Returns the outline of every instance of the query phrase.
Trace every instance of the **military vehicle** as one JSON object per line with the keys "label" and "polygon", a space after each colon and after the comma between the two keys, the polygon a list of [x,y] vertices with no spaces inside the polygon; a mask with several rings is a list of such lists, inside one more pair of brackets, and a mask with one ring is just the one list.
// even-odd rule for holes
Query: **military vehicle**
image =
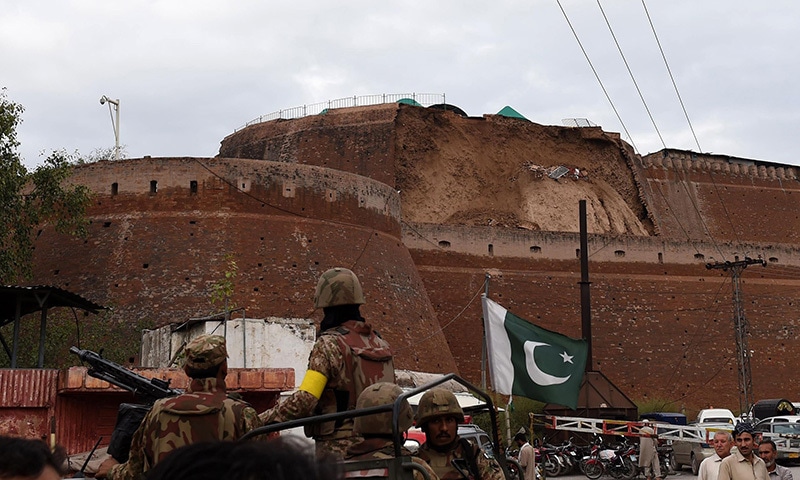
{"label": "military vehicle", "polygon": [[[413,473],[418,470],[424,478],[429,479],[426,471],[412,461],[410,456],[403,455],[401,448],[404,444],[404,432],[398,427],[402,401],[412,396],[443,384],[451,380],[462,385],[483,400],[484,404],[464,409],[466,414],[489,413],[492,426],[498,425],[496,412],[491,398],[470,383],[454,374],[448,374],[425,385],[406,391],[398,397],[394,403],[378,406],[310,417],[261,427],[248,432],[242,439],[250,438],[308,425],[345,419],[392,411],[393,427],[394,458],[343,462],[344,478],[359,477],[393,480],[413,480]],[[500,445],[496,426],[490,433],[492,452],[502,469],[507,480],[517,480],[522,477],[517,473],[523,471],[517,461],[501,453],[505,451]]]}

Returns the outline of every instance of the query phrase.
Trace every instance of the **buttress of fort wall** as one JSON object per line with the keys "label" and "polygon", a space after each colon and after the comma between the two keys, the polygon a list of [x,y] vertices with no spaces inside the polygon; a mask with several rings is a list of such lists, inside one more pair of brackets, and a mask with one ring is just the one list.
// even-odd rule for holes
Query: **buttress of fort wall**
{"label": "buttress of fort wall", "polygon": [[[222,306],[210,304],[211,286],[225,277],[231,254],[238,267],[232,301],[250,317],[322,318],[313,308],[313,292],[319,275],[330,267],[345,266],[354,270],[364,285],[367,302],[361,312],[392,345],[397,353],[397,367],[440,372],[458,371],[445,342],[424,287],[400,235],[398,194],[389,186],[361,176],[314,166],[238,159],[150,158],[85,165],[75,168],[73,181],[85,184],[95,192],[94,203],[89,212],[89,235],[86,239],[66,238],[47,225],[36,240],[34,283],[58,285],[113,308],[113,321],[130,322],[146,319],[158,326],[216,313]],[[419,338],[418,331],[428,332],[426,341]],[[138,349],[138,340],[128,347]]]}
{"label": "buttress of fort wall", "polygon": [[386,104],[367,107],[334,109],[327,110],[324,114],[289,120],[278,120],[252,125],[230,135],[221,142],[219,157],[259,159],[320,166],[336,170],[353,173],[377,180],[390,186],[395,187],[395,119],[399,104]]}

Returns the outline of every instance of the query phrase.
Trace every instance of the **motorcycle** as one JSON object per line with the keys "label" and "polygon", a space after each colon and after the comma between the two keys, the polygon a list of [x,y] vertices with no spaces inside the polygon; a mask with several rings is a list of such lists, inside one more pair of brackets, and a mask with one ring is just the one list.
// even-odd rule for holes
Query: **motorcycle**
{"label": "motorcycle", "polygon": [[561,446],[557,447],[558,454],[562,458],[562,462],[565,466],[564,474],[572,473],[575,469],[579,468],[580,458],[578,452],[578,447],[573,442],[571,437],[569,440],[564,442]]}
{"label": "motorcycle", "polygon": [[584,474],[591,480],[596,480],[605,474],[610,474],[613,478],[621,480],[632,480],[638,473],[636,450],[635,446],[629,444],[623,439],[619,447],[615,449],[611,448],[602,449],[598,447],[597,456],[588,458],[584,464]]}
{"label": "motorcycle", "polygon": [[542,467],[547,477],[554,477],[566,473],[566,466],[562,457],[559,455],[558,448],[549,444],[543,444],[539,449],[539,456]]}
{"label": "motorcycle", "polygon": [[666,476],[675,473],[674,467],[673,450],[672,446],[669,445],[657,446],[657,452],[662,476]]}

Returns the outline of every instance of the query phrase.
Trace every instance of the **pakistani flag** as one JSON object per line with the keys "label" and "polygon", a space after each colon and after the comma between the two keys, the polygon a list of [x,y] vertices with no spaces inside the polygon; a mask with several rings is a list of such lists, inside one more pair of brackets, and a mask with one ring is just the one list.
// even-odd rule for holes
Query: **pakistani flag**
{"label": "pakistani flag", "polygon": [[496,392],[506,395],[519,395],[540,401],[562,405],[573,409],[577,408],[578,395],[583,377],[588,347],[586,340],[576,340],[534,325],[516,316],[484,295],[482,299],[483,303],[484,319],[491,379]]}

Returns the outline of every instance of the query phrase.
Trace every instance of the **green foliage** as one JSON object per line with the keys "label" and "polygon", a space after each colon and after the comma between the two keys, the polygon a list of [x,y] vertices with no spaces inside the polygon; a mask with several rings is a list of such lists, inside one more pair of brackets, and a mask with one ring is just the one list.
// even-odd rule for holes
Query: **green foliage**
{"label": "green foliage", "polygon": [[30,277],[33,248],[34,232],[40,225],[50,223],[61,233],[85,236],[87,222],[85,212],[90,200],[90,190],[86,187],[67,183],[74,157],[64,152],[54,152],[31,173],[23,164],[17,152],[19,144],[16,133],[24,107],[8,100],[4,88],[0,93],[0,206],[0,283],[11,284]]}
{"label": "green foliage", "polygon": [[[510,411],[510,434],[512,439],[522,427],[531,438],[529,413],[540,414],[543,412],[545,403],[529,399],[525,397],[515,396]],[[498,412],[497,419],[499,426],[498,433],[502,445],[508,445],[506,421],[505,412]],[[473,422],[487,432],[491,432],[492,428],[490,414],[484,413],[473,417]],[[507,397],[490,392],[490,395],[498,408],[506,409],[507,405]],[[535,436],[542,437],[542,432],[537,428],[534,432]]]}
{"label": "green foliage", "polygon": [[224,259],[227,264],[227,269],[224,273],[224,278],[223,278],[211,285],[211,302],[213,306],[221,302],[226,310],[235,309],[235,304],[230,300],[234,293],[235,287],[234,281],[237,275],[238,269],[234,254],[230,253],[225,255]]}
{"label": "green foliage", "polygon": [[655,412],[668,412],[679,413],[680,410],[674,401],[661,398],[650,398],[646,399],[634,400],[640,416],[643,414]]}
{"label": "green foliage", "polygon": [[[78,357],[69,353],[69,347],[74,346],[99,352],[102,350],[104,357],[126,366],[130,359],[139,355],[140,342],[129,340],[141,338],[141,330],[154,328],[155,324],[152,320],[142,320],[131,323],[118,323],[111,320],[112,312],[104,311],[97,315],[93,315],[77,310],[66,308],[56,308],[48,311],[44,353],[44,368],[63,368],[80,364]],[[20,324],[20,330],[17,367],[22,368],[33,368],[37,366],[40,335],[40,313],[24,316]],[[13,336],[13,323],[0,328],[0,334],[7,340],[10,349]],[[0,368],[10,368],[10,357],[4,353],[0,356]]]}
{"label": "green foliage", "polygon": [[[92,150],[88,155],[76,157],[76,164],[85,164],[94,163],[100,161],[111,161],[115,160],[115,147],[107,147],[105,148],[99,148]],[[128,157],[126,146],[122,145],[120,148],[120,159],[124,159]]]}

